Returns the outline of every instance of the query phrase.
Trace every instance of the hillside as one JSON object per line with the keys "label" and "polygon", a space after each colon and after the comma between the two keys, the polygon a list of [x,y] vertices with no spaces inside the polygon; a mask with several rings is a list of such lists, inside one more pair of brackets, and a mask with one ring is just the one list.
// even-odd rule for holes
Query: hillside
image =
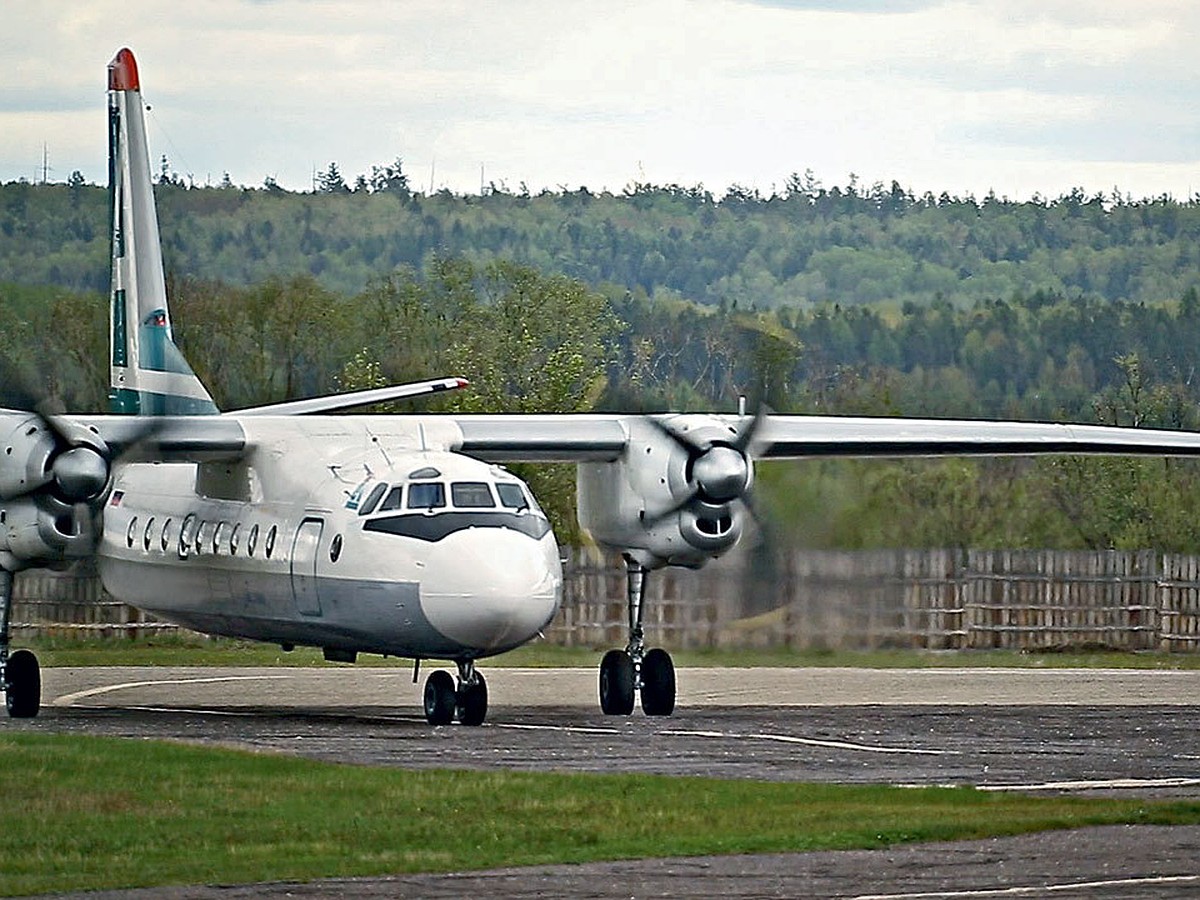
{"label": "hillside", "polygon": [[[432,256],[461,256],[479,264],[502,258],[575,278],[593,286],[612,284],[647,296],[676,296],[707,305],[747,308],[927,304],[939,297],[957,306],[1041,290],[1143,304],[1175,299],[1200,281],[1200,201],[1071,195],[1018,203],[996,198],[914,197],[896,184],[826,188],[794,176],[785,192],[767,197],[736,189],[717,199],[700,188],[638,185],[619,195],[591,193],[585,188],[532,195],[493,190],[479,196],[411,193],[403,180],[304,193],[235,187],[189,188],[168,179],[156,186],[167,269],[176,276],[249,285],[273,276],[312,275],[327,289],[350,294],[400,266],[423,267]],[[0,281],[103,290],[107,281],[108,203],[105,189],[76,181],[70,185],[0,184]]]}

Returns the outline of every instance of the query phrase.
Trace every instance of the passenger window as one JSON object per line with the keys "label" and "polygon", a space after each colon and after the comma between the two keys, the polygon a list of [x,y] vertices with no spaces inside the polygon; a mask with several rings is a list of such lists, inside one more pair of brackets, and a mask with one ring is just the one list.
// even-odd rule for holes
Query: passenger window
{"label": "passenger window", "polygon": [[230,551],[230,555],[236,555],[238,549],[241,524],[239,523],[235,523],[231,532],[229,541]]}
{"label": "passenger window", "polygon": [[396,485],[388,492],[387,496],[379,507],[380,512],[398,509],[401,508],[401,500],[402,486]]}
{"label": "passenger window", "polygon": [[138,525],[138,517],[135,516],[131,518],[127,531],[127,546],[132,548],[134,541]]}
{"label": "passenger window", "polygon": [[451,484],[451,497],[453,505],[460,508],[492,508],[497,505],[486,482],[456,482]]}
{"label": "passenger window", "polygon": [[221,539],[222,535],[227,525],[223,520],[215,524],[212,541],[212,551],[214,555],[218,555],[220,551]]}
{"label": "passenger window", "polygon": [[530,505],[520,485],[515,483],[497,482],[496,489],[502,506],[516,510],[527,509]]}
{"label": "passenger window", "polygon": [[161,547],[164,552],[167,551],[171,540],[170,534],[171,536],[172,519],[168,518],[164,523],[161,534],[160,541]]}
{"label": "passenger window", "polygon": [[195,528],[196,518],[196,514],[188,514],[185,518],[181,527],[178,548],[178,554],[181,559],[186,559],[190,553],[193,536]]}
{"label": "passenger window", "polygon": [[412,509],[429,509],[446,507],[445,486],[439,482],[434,483],[416,483],[410,484],[408,493],[407,508]]}
{"label": "passenger window", "polygon": [[256,522],[252,527],[249,534],[247,546],[248,555],[253,556],[256,550],[259,533],[259,526]]}
{"label": "passenger window", "polygon": [[364,516],[373,512],[380,499],[387,490],[387,483],[380,483],[374,487],[360,507],[358,514]]}
{"label": "passenger window", "polygon": [[143,536],[143,545],[145,550],[148,551],[151,543],[151,537],[153,526],[155,521],[155,517],[150,517],[147,522]]}
{"label": "passenger window", "polygon": [[205,539],[204,534],[208,522],[202,519],[198,524],[195,531],[195,538],[192,549],[197,556],[204,554]]}
{"label": "passenger window", "polygon": [[266,536],[264,549],[266,557],[271,558],[273,551],[277,534],[277,526],[272,525]]}

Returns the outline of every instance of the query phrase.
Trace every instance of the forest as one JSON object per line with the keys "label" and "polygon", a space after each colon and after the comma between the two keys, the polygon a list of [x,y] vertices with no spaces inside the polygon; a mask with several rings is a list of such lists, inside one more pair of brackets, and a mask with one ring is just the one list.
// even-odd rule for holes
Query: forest
{"label": "forest", "polygon": [[[493,187],[478,197],[411,192],[397,162],[350,186],[328,176],[314,194],[234,187],[188,188],[164,168],[157,190],[176,338],[224,410],[329,391],[446,375],[464,375],[473,385],[457,396],[396,408],[438,411],[734,410],[741,394],[778,412],[1032,419],[1200,429],[1200,240],[1200,201],[1071,196],[1017,203],[995,198],[914,197],[896,186],[822,188],[809,177],[791,179],[785,192],[767,197],[734,189],[717,200],[702,190],[637,185],[618,196],[566,190],[533,195]],[[814,547],[934,546],[1200,549],[1200,467],[1186,460],[1062,459],[815,461],[758,466],[758,504],[766,531],[775,541]],[[108,210],[105,192],[74,177],[65,185],[0,184],[0,404],[13,408],[50,395],[69,410],[104,410],[106,400]],[[567,542],[577,540],[570,468],[524,469]]]}
{"label": "forest", "polygon": [[[272,183],[253,189],[237,186],[187,187],[164,159],[156,190],[166,263],[176,275],[250,286],[274,276],[312,275],[326,288],[350,295],[401,266],[423,268],[431,256],[463,257],[477,264],[503,259],[575,278],[594,287],[609,283],[646,295],[741,309],[810,308],[826,304],[898,307],[944,299],[957,306],[1040,291],[1153,304],[1180,297],[1200,277],[1200,202],[1112,194],[1088,196],[1078,189],[1063,196],[1016,202],[997,197],[915,196],[897,183],[824,187],[811,173],[792,175],[781,189],[767,196],[735,186],[718,198],[700,186],[632,184],[619,194],[567,188],[535,194],[492,185],[478,195],[413,192],[399,160],[347,185],[333,163],[311,193],[288,192]],[[73,174],[66,184],[0,184],[0,281],[106,290],[108,191]]]}

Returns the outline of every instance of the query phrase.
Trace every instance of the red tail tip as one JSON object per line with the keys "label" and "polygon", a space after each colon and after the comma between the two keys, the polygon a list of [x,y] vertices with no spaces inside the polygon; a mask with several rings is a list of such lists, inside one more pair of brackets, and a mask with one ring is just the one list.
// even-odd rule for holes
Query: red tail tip
{"label": "red tail tip", "polygon": [[140,90],[138,71],[136,61],[132,52],[127,48],[122,48],[108,65],[108,90],[113,91],[136,91]]}

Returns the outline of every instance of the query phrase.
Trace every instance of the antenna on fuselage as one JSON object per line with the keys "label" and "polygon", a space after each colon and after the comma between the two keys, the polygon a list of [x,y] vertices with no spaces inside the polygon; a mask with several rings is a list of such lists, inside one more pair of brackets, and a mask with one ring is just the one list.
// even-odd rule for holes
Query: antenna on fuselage
{"label": "antenna on fuselage", "polygon": [[393,464],[387,453],[386,449],[380,439],[367,428],[366,431],[372,440],[377,446],[389,468],[393,468]]}
{"label": "antenna on fuselage", "polygon": [[342,467],[337,464],[328,464],[327,467],[335,479],[336,480],[346,484],[353,484],[350,480],[343,477],[340,471]]}

